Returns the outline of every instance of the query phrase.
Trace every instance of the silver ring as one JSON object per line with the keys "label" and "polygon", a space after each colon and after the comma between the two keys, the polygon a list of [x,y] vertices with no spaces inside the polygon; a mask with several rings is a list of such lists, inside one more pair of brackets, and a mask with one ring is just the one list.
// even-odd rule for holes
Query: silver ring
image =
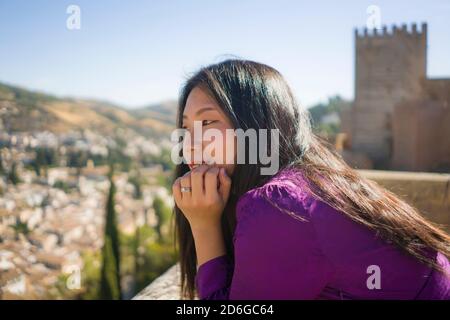
{"label": "silver ring", "polygon": [[181,187],[181,192],[191,192],[191,187]]}

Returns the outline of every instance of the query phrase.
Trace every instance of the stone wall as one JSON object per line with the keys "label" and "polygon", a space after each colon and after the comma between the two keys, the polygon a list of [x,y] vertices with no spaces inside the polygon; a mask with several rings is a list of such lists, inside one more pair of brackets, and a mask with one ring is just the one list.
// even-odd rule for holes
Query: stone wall
{"label": "stone wall", "polygon": [[169,269],[133,298],[133,300],[180,300],[180,267],[178,263]]}
{"label": "stone wall", "polygon": [[419,100],[415,101],[410,101],[397,105],[393,114],[393,154],[391,167],[396,170],[417,171],[431,171],[450,172],[450,108],[445,100]]}
{"label": "stone wall", "polygon": [[364,176],[377,182],[384,187],[393,192],[420,210],[423,216],[436,223],[445,225],[444,229],[450,234],[450,174],[426,173],[386,171],[374,170],[359,170]]}

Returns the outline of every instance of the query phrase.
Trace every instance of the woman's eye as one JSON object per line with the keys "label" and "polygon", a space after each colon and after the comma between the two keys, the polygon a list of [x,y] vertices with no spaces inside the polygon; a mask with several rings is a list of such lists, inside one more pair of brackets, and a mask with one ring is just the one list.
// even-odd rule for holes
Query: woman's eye
{"label": "woman's eye", "polygon": [[217,121],[214,120],[203,120],[202,123],[202,125],[208,125],[213,123]]}

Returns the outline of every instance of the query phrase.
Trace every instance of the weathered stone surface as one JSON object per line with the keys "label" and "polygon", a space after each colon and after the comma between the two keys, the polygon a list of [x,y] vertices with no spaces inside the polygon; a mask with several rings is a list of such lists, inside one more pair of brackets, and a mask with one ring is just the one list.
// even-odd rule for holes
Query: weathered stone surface
{"label": "weathered stone surface", "polygon": [[442,225],[446,231],[450,233],[450,174],[411,172],[385,171],[376,170],[359,170],[366,177],[373,180],[402,198],[418,209],[420,213],[431,221]]}
{"label": "weathered stone surface", "polygon": [[179,264],[176,264],[169,269],[133,298],[133,300],[180,300],[180,277]]}
{"label": "weathered stone surface", "polygon": [[446,101],[420,100],[422,101],[407,101],[396,106],[393,115],[393,143],[392,166],[396,170],[419,171],[427,168],[442,171],[450,171],[450,139],[445,137],[450,137],[450,109]]}

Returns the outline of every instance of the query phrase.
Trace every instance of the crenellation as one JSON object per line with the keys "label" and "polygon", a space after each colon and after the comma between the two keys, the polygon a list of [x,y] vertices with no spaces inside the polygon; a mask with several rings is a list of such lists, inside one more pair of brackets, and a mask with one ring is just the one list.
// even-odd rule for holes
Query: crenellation
{"label": "crenellation", "polygon": [[359,41],[363,41],[366,39],[376,38],[387,39],[397,39],[397,37],[425,37],[427,30],[427,24],[422,22],[420,30],[418,27],[417,23],[413,23],[409,26],[406,24],[402,24],[401,26],[393,25],[389,28],[388,26],[384,25],[380,28],[375,28],[371,29],[364,27],[361,32],[358,28],[354,28],[354,34],[355,38]]}
{"label": "crenellation", "polygon": [[408,33],[407,24],[402,24],[401,29],[402,32],[404,33]]}
{"label": "crenellation", "polygon": [[426,35],[427,33],[427,24],[424,22],[423,24],[422,22],[421,33]]}
{"label": "crenellation", "polygon": [[395,25],[393,25],[392,28],[392,35],[394,35],[398,33],[398,27]]}

